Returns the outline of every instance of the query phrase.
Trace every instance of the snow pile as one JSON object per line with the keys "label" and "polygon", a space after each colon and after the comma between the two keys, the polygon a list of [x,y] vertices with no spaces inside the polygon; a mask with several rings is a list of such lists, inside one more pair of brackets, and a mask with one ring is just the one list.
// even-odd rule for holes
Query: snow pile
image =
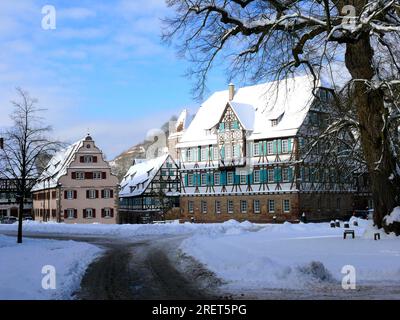
{"label": "snow pile", "polygon": [[366,237],[366,231],[372,229],[372,222],[360,219],[358,227],[350,227],[355,231],[356,239],[343,240],[343,228],[330,228],[330,223],[308,224],[272,224],[251,232],[243,232],[236,234],[226,232],[212,238],[208,236],[197,233],[192,237],[185,240],[181,245],[180,249],[186,254],[194,257],[227,283],[227,289],[243,289],[244,286],[249,289],[275,288],[280,289],[302,289],[323,284],[331,284],[340,287],[341,280],[344,275],[340,272],[345,265],[352,265],[356,268],[358,284],[370,281],[400,281],[400,239],[388,236],[379,241],[374,241],[372,236]]}
{"label": "snow pile", "polygon": [[[222,234],[238,234],[260,230],[264,226],[251,223],[247,221],[240,223],[234,220],[230,220],[224,223],[208,224],[197,224],[187,223],[181,224],[177,223],[157,224],[123,225],[86,224],[69,224],[49,222],[47,223],[42,223],[34,221],[25,221],[23,227],[23,231],[28,233],[57,234],[92,235],[128,238],[138,236],[170,235],[193,234],[191,233],[202,234],[211,237],[218,236]],[[17,231],[17,224],[9,225],[0,225],[0,231]]]}
{"label": "snow pile", "polygon": [[395,222],[400,222],[400,207],[395,207],[397,208],[394,208],[391,214],[386,216],[385,216],[383,220],[386,221],[387,225],[393,224]]}
{"label": "snow pile", "polygon": [[[89,244],[71,241],[41,240],[25,239],[23,244],[17,245],[15,237],[8,237],[0,235],[0,254],[1,258],[0,269],[0,300],[50,299],[70,299],[74,292],[79,288],[82,277],[87,267],[95,258],[99,256],[102,250],[94,246]],[[42,288],[42,280],[45,274],[42,274],[42,268],[47,265],[54,266],[56,271],[56,290],[46,290]]]}

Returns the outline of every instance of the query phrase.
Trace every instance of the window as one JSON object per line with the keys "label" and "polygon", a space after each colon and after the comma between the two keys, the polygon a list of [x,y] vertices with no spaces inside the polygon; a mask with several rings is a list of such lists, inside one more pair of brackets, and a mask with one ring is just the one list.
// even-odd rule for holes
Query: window
{"label": "window", "polygon": [[278,125],[278,119],[275,119],[271,120],[271,126],[274,127]]}
{"label": "window", "polygon": [[188,211],[189,213],[193,213],[194,211],[194,205],[193,201],[188,201]]}
{"label": "window", "polygon": [[289,168],[282,168],[282,181],[285,182],[289,182]]}
{"label": "window", "polygon": [[289,147],[288,140],[282,140],[282,153],[288,153],[289,151]]}
{"label": "window", "polygon": [[254,200],[253,207],[254,205],[254,213],[256,214],[261,212],[260,209],[260,200]]}
{"label": "window", "polygon": [[231,159],[232,157],[232,146],[230,145],[225,145],[225,158],[227,159]]}
{"label": "window", "polygon": [[66,198],[67,200],[71,200],[74,199],[74,191],[70,190],[66,191]]}
{"label": "window", "polygon": [[268,207],[269,213],[274,213],[275,211],[275,200],[268,200]]}
{"label": "window", "polygon": [[94,157],[90,156],[87,155],[83,157],[84,163],[93,163],[93,158]]}
{"label": "window", "polygon": [[254,170],[254,183],[260,183],[260,170]]}
{"label": "window", "polygon": [[234,204],[233,200],[228,200],[227,205],[228,212],[229,214],[233,214],[234,210]]}
{"label": "window", "polygon": [[111,209],[109,208],[104,208],[103,213],[103,217],[106,218],[110,218],[111,216]]}
{"label": "window", "polygon": [[111,198],[111,191],[112,190],[106,189],[104,190],[103,191],[103,198],[107,199]]}
{"label": "window", "polygon": [[227,183],[228,185],[232,185],[234,181],[234,172],[230,171],[228,172],[227,173]]}
{"label": "window", "polygon": [[84,180],[85,178],[85,173],[83,172],[76,172],[75,175],[77,180]]}
{"label": "window", "polygon": [[268,155],[270,155],[274,154],[274,141],[270,141],[268,142],[267,143],[267,151]]}
{"label": "window", "polygon": [[257,141],[257,143],[254,143],[254,147],[253,152],[254,156],[259,156],[260,154],[260,145]]}
{"label": "window", "polygon": [[220,185],[220,173],[218,172],[219,173],[214,173],[214,185]]}
{"label": "window", "polygon": [[274,169],[268,169],[268,182],[271,183],[275,182],[274,175],[275,177],[275,173]]}
{"label": "window", "polygon": [[87,218],[92,218],[94,217],[94,213],[93,209],[89,208],[91,209],[85,209],[86,217]]}
{"label": "window", "polygon": [[219,150],[217,146],[214,146],[213,151],[213,158],[214,160],[218,160],[219,158]]}
{"label": "window", "polygon": [[207,159],[207,149],[208,148],[204,147],[202,148],[201,149],[201,161],[206,161]]}
{"label": "window", "polygon": [[234,145],[233,144],[233,148],[234,158],[240,158],[240,145],[238,144]]}
{"label": "window", "polygon": [[205,201],[201,201],[201,203],[202,213],[205,214],[207,213],[207,208],[208,210],[207,206],[207,202]]}
{"label": "window", "polygon": [[102,178],[102,172],[93,172],[93,179],[97,180],[101,180]]}
{"label": "window", "polygon": [[220,201],[216,201],[215,204],[215,213],[217,214],[221,214],[221,203]]}
{"label": "window", "polygon": [[284,199],[283,202],[283,211],[286,213],[290,212],[290,200],[286,199]]}
{"label": "window", "polygon": [[96,194],[97,194],[96,190],[88,190],[87,193],[89,199],[96,199]]}
{"label": "window", "polygon": [[207,185],[208,175],[206,173],[202,173],[201,176],[201,184],[202,186],[206,186]]}
{"label": "window", "polygon": [[67,218],[70,219],[74,219],[75,217],[75,210],[73,209],[67,209]]}
{"label": "window", "polygon": [[246,184],[247,182],[247,173],[245,171],[241,171],[240,174],[240,184]]}
{"label": "window", "polygon": [[187,174],[188,186],[193,186],[193,181],[194,183],[193,178],[193,174]]}
{"label": "window", "polygon": [[186,151],[186,155],[187,161],[192,161],[192,151],[191,149],[187,149]]}
{"label": "window", "polygon": [[240,204],[241,213],[247,213],[247,201],[243,200],[242,201],[241,199]]}

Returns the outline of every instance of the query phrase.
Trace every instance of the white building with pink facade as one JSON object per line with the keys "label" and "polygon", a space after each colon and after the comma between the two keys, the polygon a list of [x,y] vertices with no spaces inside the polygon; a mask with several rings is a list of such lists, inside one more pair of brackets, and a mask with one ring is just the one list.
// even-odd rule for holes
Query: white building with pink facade
{"label": "white building with pink facade", "polygon": [[110,224],[118,222],[118,178],[112,174],[110,165],[104,158],[102,151],[97,147],[92,137],[90,135],[54,155],[48,164],[32,190],[34,215],[36,220],[72,223],[99,223]]}

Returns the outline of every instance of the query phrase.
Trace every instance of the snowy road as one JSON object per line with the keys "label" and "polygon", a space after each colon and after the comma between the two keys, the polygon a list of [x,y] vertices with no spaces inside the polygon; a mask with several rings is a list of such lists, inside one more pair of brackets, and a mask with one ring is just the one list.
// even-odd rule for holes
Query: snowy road
{"label": "snowy road", "polygon": [[[89,300],[144,300],[148,299],[163,300],[202,300],[219,298],[214,294],[196,285],[196,281],[192,281],[178,269],[173,260],[176,253],[174,250],[185,237],[181,236],[161,236],[139,237],[128,240],[103,236],[98,237],[51,234],[25,233],[25,237],[58,240],[70,240],[89,243],[104,249],[105,253],[88,267],[81,283],[81,289],[73,295],[76,299]],[[14,232],[0,232],[6,235],[15,235]]]}
{"label": "snowy road", "polygon": [[[400,299],[400,259],[399,238],[381,233],[382,240],[376,241],[372,238],[376,231],[369,221],[359,220],[355,232],[355,239],[343,239],[343,228],[331,228],[328,223],[314,224],[271,224],[261,225],[244,222],[229,221],[221,224],[122,225],[77,225],[34,223],[24,223],[25,236],[59,240],[72,240],[69,247],[65,241],[60,241],[59,256],[64,249],[69,262],[52,260],[67,271],[83,259],[78,253],[90,249],[87,255],[101,248],[102,255],[97,260],[87,259],[74,289],[67,292],[75,293],[74,297],[80,299],[232,299]],[[350,265],[356,270],[357,290],[343,290],[341,284],[344,276],[342,268]],[[39,262],[52,255],[58,247],[56,243],[48,243],[46,251],[36,256],[25,250],[21,253],[18,261],[35,258]],[[0,233],[15,234],[16,225],[0,225]],[[77,255],[68,253],[80,246]],[[6,254],[13,256],[13,249],[7,248]],[[10,271],[13,263],[8,263]],[[13,282],[5,280],[9,286]]]}

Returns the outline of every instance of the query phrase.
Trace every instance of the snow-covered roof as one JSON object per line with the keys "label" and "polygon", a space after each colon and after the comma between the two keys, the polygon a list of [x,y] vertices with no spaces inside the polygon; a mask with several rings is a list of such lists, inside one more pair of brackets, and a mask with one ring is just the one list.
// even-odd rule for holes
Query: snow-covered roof
{"label": "snow-covered roof", "polygon": [[170,158],[169,154],[165,154],[161,156],[153,159],[152,159],[138,163],[130,167],[120,184],[121,188],[119,195],[121,197],[125,197],[138,196],[142,194],[147,188],[156,175],[168,158]]}
{"label": "snow-covered roof", "polygon": [[255,111],[253,106],[249,104],[235,102],[231,101],[229,103],[245,130],[253,130],[254,128],[255,115]]}
{"label": "snow-covered roof", "polygon": [[[246,129],[250,131],[249,140],[282,137],[295,135],[303,122],[314,98],[312,93],[314,86],[312,78],[308,76],[300,76],[281,81],[275,81],[257,85],[240,88],[237,90],[232,101],[229,101],[229,90],[216,92],[207,99],[200,107],[192,122],[183,135],[177,147],[185,147],[199,145],[217,144],[217,136],[211,132],[210,128],[216,126],[229,102],[232,107]],[[271,120],[281,118],[277,125],[273,127]]]}
{"label": "snow-covered roof", "polygon": [[44,170],[41,175],[32,189],[32,191],[36,191],[44,189],[52,188],[56,187],[58,182],[59,178],[67,173],[67,169],[68,167],[74,159],[75,153],[82,147],[85,140],[83,139],[73,144],[66,148],[56,153],[51,159]]}

